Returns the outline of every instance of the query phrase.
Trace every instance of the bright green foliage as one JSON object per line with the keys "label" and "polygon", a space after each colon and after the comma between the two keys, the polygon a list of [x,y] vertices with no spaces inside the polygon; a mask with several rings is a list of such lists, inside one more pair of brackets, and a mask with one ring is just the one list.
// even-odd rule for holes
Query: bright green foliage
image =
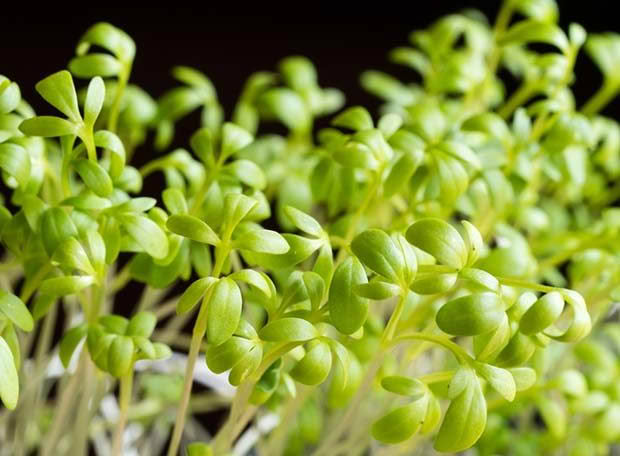
{"label": "bright green foliage", "polygon": [[[417,72],[422,82],[410,84],[375,70],[362,74],[361,85],[387,102],[378,116],[361,106],[344,107],[342,92],[320,86],[317,69],[305,56],[281,59],[274,73],[262,71],[250,76],[227,123],[213,82],[199,70],[178,65],[171,74],[182,84],[155,99],[129,81],[137,46],[123,30],[102,22],[86,30],[67,69],[43,78],[34,88],[59,116],[38,116],[22,98],[18,84],[0,75],[0,167],[8,201],[0,205],[0,239],[6,251],[0,269],[0,400],[9,411],[0,411],[0,422],[11,424],[1,448],[55,454],[63,448],[83,448],[104,438],[99,401],[112,395],[118,380],[120,413],[112,453],[122,455],[126,419],[140,421],[140,437],[129,442],[137,453],[159,454],[169,440],[168,455],[228,455],[248,421],[259,417],[239,446],[257,434],[259,454],[372,454],[393,443],[405,455],[433,446],[437,452],[459,453],[475,445],[477,454],[606,454],[620,438],[619,327],[613,305],[620,295],[620,213],[617,208],[620,167],[620,125],[599,112],[620,90],[620,39],[613,33],[589,36],[577,23],[562,31],[554,0],[505,0],[493,27],[473,11],[447,16],[410,36],[410,45],[393,49],[388,58]],[[230,406],[230,414],[212,441],[180,448],[187,415]],[[582,46],[603,74],[603,85],[583,107],[577,107],[569,86],[578,78],[573,69]],[[177,122],[199,109],[200,124],[182,148],[170,150]],[[162,174],[162,195],[142,195],[143,180]],[[213,390],[191,394],[195,377],[204,375],[203,354]],[[236,389],[233,399],[218,397],[225,389],[209,375],[222,373]],[[58,381],[45,375],[56,352],[65,370]],[[265,430],[261,420],[267,410],[282,418],[274,430]],[[127,298],[130,280],[145,288],[137,303]],[[187,353],[186,375],[170,357],[173,350]],[[513,93],[505,93],[505,70],[521,84]],[[282,123],[284,134],[265,134],[267,122]],[[314,120],[333,113],[329,127],[316,131]],[[131,165],[139,152],[152,157],[138,169]],[[77,421],[65,419],[74,407]]]}

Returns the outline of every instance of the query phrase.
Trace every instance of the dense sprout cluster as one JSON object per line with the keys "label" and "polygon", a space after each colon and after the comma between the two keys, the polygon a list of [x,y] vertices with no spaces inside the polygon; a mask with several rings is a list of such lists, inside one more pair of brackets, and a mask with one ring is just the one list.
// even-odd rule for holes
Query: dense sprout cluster
{"label": "dense sprout cluster", "polygon": [[[566,32],[557,26],[558,10],[553,0],[505,0],[494,25],[474,11],[451,15],[411,35],[411,46],[394,49],[389,58],[418,72],[422,83],[407,84],[374,69],[361,75],[363,87],[386,101],[377,119],[360,105],[343,109],[343,93],[320,85],[314,65],[303,56],[283,59],[276,70],[250,76],[228,123],[212,82],[195,68],[175,67],[172,74],[181,84],[156,100],[129,81],[136,47],[129,35],[107,23],[94,24],[82,37],[67,68],[40,80],[35,89],[58,115],[38,116],[22,98],[17,84],[0,75],[0,166],[7,197],[0,209],[0,236],[6,251],[0,269],[0,437],[0,454],[86,454],[91,442],[100,454],[161,454],[177,455],[185,435],[184,451],[191,456],[243,454],[251,448],[263,455],[412,454],[413,450],[457,453],[474,446],[478,454],[606,454],[620,438],[620,327],[613,302],[620,297],[620,211],[613,207],[620,197],[620,124],[597,113],[620,91],[620,35],[589,35],[576,23]],[[571,90],[575,60],[582,46],[601,70],[605,82],[585,105],[577,109]],[[210,441],[196,420],[185,416],[204,410],[230,407],[227,419]],[[183,149],[170,150],[176,123],[198,109],[201,124]],[[143,179],[161,173],[167,187],[153,198],[143,195]],[[205,361],[212,391],[192,394],[192,382]],[[139,169],[131,165],[135,151],[152,148],[159,153]],[[135,305],[122,298],[124,288],[143,283],[143,296]],[[498,71],[508,70],[521,84],[508,95]],[[263,134],[264,121],[283,124],[285,134]],[[331,127],[314,131],[315,118],[332,114]],[[235,393],[215,382],[223,372]],[[545,52],[536,51],[531,43],[546,43]],[[127,421],[141,423],[130,435]]]}

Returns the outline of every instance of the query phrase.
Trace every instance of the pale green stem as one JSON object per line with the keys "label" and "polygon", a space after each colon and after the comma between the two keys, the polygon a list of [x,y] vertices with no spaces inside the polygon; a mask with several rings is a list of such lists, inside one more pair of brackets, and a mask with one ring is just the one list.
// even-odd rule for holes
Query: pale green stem
{"label": "pale green stem", "polygon": [[[206,330],[206,316],[208,299],[210,295],[207,295],[203,301],[194,328],[187,360],[184,382],[184,386],[181,401],[177,410],[177,415],[170,444],[168,448],[168,456],[175,456],[178,452],[186,418],[187,409],[191,393],[194,369]],[[230,248],[228,244],[231,233],[227,232],[216,250],[216,263],[212,272],[212,276],[216,278],[220,275],[226,258],[230,252]]]}
{"label": "pale green stem", "polygon": [[369,206],[378,190],[380,186],[383,172],[383,166],[373,175],[373,179],[363,201],[351,218],[347,230],[342,246],[336,259],[336,266],[342,262],[345,258],[347,253],[347,250],[356,233],[360,219]]}
{"label": "pale green stem", "polygon": [[408,340],[424,340],[441,346],[450,351],[457,359],[461,364],[470,362],[472,359],[470,355],[460,346],[449,339],[443,336],[417,332],[404,334],[395,338],[391,341],[391,346],[393,346]]}
{"label": "pale green stem", "polygon": [[40,405],[42,390],[42,383],[45,378],[45,371],[47,367],[49,358],[47,356],[55,326],[58,308],[54,305],[44,318],[43,326],[36,346],[34,374],[32,378],[33,382],[32,391],[28,391],[29,394],[24,394],[22,409],[17,422],[15,447],[14,451],[16,456],[23,454],[27,427],[33,421],[33,414],[40,409]]}
{"label": "pale green stem", "polygon": [[379,349],[370,363],[362,382],[355,395],[351,401],[344,415],[316,450],[311,454],[318,456],[323,454],[328,455],[331,447],[339,440],[341,436],[348,428],[351,422],[355,417],[362,402],[367,399],[367,396],[372,386],[375,376],[382,364],[385,357],[393,342],[394,333],[399,321],[403,310],[407,292],[403,290],[395,309],[390,318],[382,335],[380,348]]}
{"label": "pale green stem", "polygon": [[32,295],[38,288],[41,283],[52,269],[51,263],[47,263],[36,272],[34,276],[29,280],[25,282],[20,295],[20,299],[25,303],[29,300]]}
{"label": "pale green stem", "polygon": [[503,285],[515,287],[528,289],[542,292],[547,293],[554,291],[558,291],[559,288],[544,285],[519,279],[497,277],[498,281]]}
{"label": "pale green stem", "polygon": [[108,130],[112,132],[116,132],[118,119],[120,112],[120,105],[123,93],[128,82],[131,71],[132,62],[125,62],[119,75],[115,95],[110,112],[108,120]]}
{"label": "pale green stem", "polygon": [[82,383],[83,387],[74,425],[74,430],[72,442],[72,454],[76,456],[87,455],[89,431],[91,412],[91,401],[97,382],[95,368],[91,361],[87,357],[86,362],[86,371],[84,376],[80,379]]}
{"label": "pale green stem", "polygon": [[133,365],[129,372],[120,379],[119,406],[120,411],[116,429],[114,435],[112,456],[120,456],[122,449],[122,439],[127,420],[129,407],[131,400],[133,381]]}
{"label": "pale green stem", "polygon": [[526,81],[515,91],[502,107],[498,110],[498,114],[504,119],[508,119],[517,108],[521,106],[534,95],[538,87],[538,81]]}
{"label": "pale green stem", "polygon": [[176,456],[178,451],[185,423],[188,404],[190,399],[195,367],[197,359],[206,330],[206,316],[207,306],[205,303],[208,297],[205,297],[195,324],[192,336],[189,353],[187,359],[183,392],[181,397],[181,401],[177,410],[177,415],[170,444],[168,450],[168,456]]}
{"label": "pale green stem", "polygon": [[45,437],[40,447],[40,452],[41,456],[51,456],[55,454],[56,445],[63,432],[64,428],[69,422],[69,414],[73,409],[73,405],[76,399],[76,391],[78,390],[80,383],[84,381],[84,371],[88,362],[88,356],[86,350],[82,350],[77,369],[65,385],[60,396],[60,400],[56,404],[56,412],[53,417],[51,428]]}
{"label": "pale green stem", "polygon": [[255,409],[254,407],[250,415],[246,413],[250,397],[255,385],[260,379],[263,374],[271,365],[285,354],[303,342],[284,342],[275,346],[271,351],[266,354],[259,367],[249,378],[242,382],[238,388],[232,403],[230,413],[224,425],[218,432],[213,441],[212,446],[214,455],[222,455],[227,454],[233,442],[239,433],[251,418]]}
{"label": "pale green stem", "polygon": [[283,453],[284,448],[290,427],[294,422],[301,408],[311,394],[315,389],[312,387],[302,385],[297,387],[297,393],[295,397],[287,402],[283,411],[280,416],[280,421],[278,425],[269,437],[264,455],[279,455]]}
{"label": "pale green stem", "polygon": [[596,114],[606,106],[617,94],[620,89],[620,83],[614,80],[606,79],[604,82],[596,93],[585,103],[581,109],[582,113],[588,116],[591,116]]}

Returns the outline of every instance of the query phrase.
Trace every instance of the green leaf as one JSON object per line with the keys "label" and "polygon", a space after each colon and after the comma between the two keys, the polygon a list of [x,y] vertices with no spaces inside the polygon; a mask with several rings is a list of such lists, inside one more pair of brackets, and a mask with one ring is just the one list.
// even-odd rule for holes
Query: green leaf
{"label": "green leaf", "polygon": [[209,345],[206,352],[206,361],[207,365],[211,371],[217,374],[224,372],[234,367],[254,346],[255,342],[241,337],[233,336],[222,344],[217,346],[213,345]]}
{"label": "green leaf", "polygon": [[262,360],[263,350],[261,345],[256,345],[248,351],[235,365],[231,370],[229,377],[229,381],[231,385],[235,386],[239,385],[257,370]]}
{"label": "green leaf", "polygon": [[561,314],[564,308],[564,300],[562,296],[559,292],[551,292],[546,294],[535,302],[524,314],[519,323],[519,330],[524,334],[529,335],[540,332],[554,323]]}
{"label": "green leaf", "polygon": [[28,194],[29,195],[24,195],[24,198],[22,202],[22,208],[25,216],[29,225],[33,232],[39,232],[40,228],[39,222],[42,214],[48,209],[48,205],[36,196]]}
{"label": "green leaf", "polygon": [[436,322],[440,329],[449,334],[466,336],[471,335],[483,334],[497,328],[504,318],[504,306],[500,296],[494,293],[479,293],[461,297],[450,301],[441,307],[436,317]]}
{"label": "green leaf", "polygon": [[332,120],[331,124],[335,126],[347,128],[356,131],[366,130],[374,128],[374,125],[371,116],[365,108],[360,106],[356,106],[347,109],[341,113]]}
{"label": "green leaf", "polygon": [[197,280],[188,287],[180,297],[176,308],[177,314],[181,315],[191,310],[203,297],[211,285],[215,283],[217,279],[210,277],[206,277]]}
{"label": "green leaf", "polygon": [[373,300],[382,300],[394,297],[399,295],[401,291],[400,287],[396,285],[378,280],[373,280],[373,281],[355,286],[353,291],[359,296],[365,298]]}
{"label": "green leaf", "polygon": [[74,223],[67,213],[59,207],[52,207],[45,211],[41,217],[41,237],[47,253],[51,257],[59,245],[71,237],[77,237],[78,233]]}
{"label": "green leaf", "polygon": [[508,401],[513,401],[516,393],[516,383],[510,371],[487,364],[478,364],[476,368],[478,372],[491,386],[495,390]]}
{"label": "green leaf", "polygon": [[378,168],[379,164],[372,151],[368,146],[360,142],[354,141],[348,141],[348,142],[335,150],[333,156],[334,160],[344,167],[351,168],[357,168],[370,170],[374,170]]}
{"label": "green leaf", "polygon": [[137,348],[139,349],[141,357],[145,357],[148,359],[156,359],[156,351],[154,345],[146,337],[138,336],[133,336],[132,338]]}
{"label": "green leaf", "polygon": [[68,238],[59,245],[54,252],[51,259],[62,268],[68,268],[70,273],[74,268],[89,275],[95,275],[96,273],[90,261],[86,252],[81,244],[74,238]]}
{"label": "green leaf", "polygon": [[166,225],[169,230],[175,233],[198,242],[200,242],[212,245],[217,245],[220,241],[220,240],[216,233],[204,222],[196,217],[186,214],[172,214],[167,220]]}
{"label": "green leaf", "polygon": [[475,288],[484,291],[500,292],[500,283],[493,275],[483,270],[474,268],[464,268],[459,273],[459,278],[468,280]]}
{"label": "green leaf", "polygon": [[263,273],[256,271],[252,269],[243,269],[228,276],[234,280],[243,282],[249,285],[254,287],[259,290],[268,297],[272,297],[272,289],[273,285],[270,280],[268,276]]}
{"label": "green leaf", "polygon": [[79,109],[76,92],[71,74],[67,70],[63,70],[49,76],[37,83],[35,87],[37,92],[49,103],[67,116],[73,123],[80,123],[82,120]]}
{"label": "green leaf", "polygon": [[395,113],[388,113],[384,115],[379,119],[377,130],[378,129],[387,140],[402,126],[403,122],[403,118],[399,115]]}
{"label": "green leaf", "polygon": [[416,247],[432,255],[439,263],[459,269],[460,269],[467,263],[467,246],[456,229],[441,219],[429,218],[418,221],[410,226],[407,231],[406,236],[407,240]]}
{"label": "green leaf", "polygon": [[325,293],[325,283],[322,277],[316,273],[309,271],[304,271],[302,275],[302,280],[306,294],[311,304],[311,308],[313,311],[318,309],[322,303]]}
{"label": "green leaf", "polygon": [[188,212],[188,206],[185,197],[183,193],[180,189],[176,188],[166,188],[162,193],[162,197],[167,210],[172,214],[184,214]]}
{"label": "green leaf", "polygon": [[58,297],[46,295],[39,293],[35,298],[34,302],[32,306],[32,315],[34,320],[37,321],[47,314],[51,307],[55,303]]}
{"label": "green leaf", "polygon": [[428,399],[421,398],[415,401],[397,408],[391,411],[373,424],[372,429],[372,435],[375,439],[385,443],[393,444],[405,441],[417,432],[424,421],[427,412],[428,404]]}
{"label": "green leaf", "polygon": [[34,326],[34,321],[26,305],[16,296],[4,290],[0,289],[0,313],[2,314],[18,327],[25,331],[31,331]]}
{"label": "green leaf", "polygon": [[619,80],[618,73],[620,69],[620,34],[609,32],[601,34],[593,34],[589,35],[585,46],[586,51],[602,72],[606,79],[614,81]]}
{"label": "green leaf", "polygon": [[381,385],[385,390],[399,395],[419,398],[419,397],[427,392],[427,389],[424,383],[417,379],[400,376],[386,376],[381,379]]}
{"label": "green leaf", "polygon": [[307,350],[305,355],[293,368],[290,372],[290,375],[299,382],[306,385],[317,385],[325,381],[328,376],[331,369],[332,361],[332,355],[330,347],[326,342],[319,341]]}
{"label": "green leaf", "polygon": [[442,293],[449,291],[456,283],[458,276],[456,273],[443,273],[441,274],[419,274],[414,282],[410,285],[410,289],[414,292],[419,294],[426,295]]}
{"label": "green leaf", "polygon": [[468,265],[473,265],[478,259],[484,246],[484,242],[480,233],[476,227],[468,221],[465,220],[461,222],[464,228],[465,232],[464,240],[467,248],[468,254]]}
{"label": "green leaf", "polygon": [[103,80],[97,76],[92,79],[88,87],[84,104],[84,123],[93,127],[102,109],[105,97],[105,86]]}
{"label": "green leaf", "polygon": [[263,93],[259,98],[259,104],[270,114],[282,122],[285,126],[294,131],[305,132],[311,128],[311,115],[303,99],[295,92],[287,88],[274,88]]}
{"label": "green leaf", "polygon": [[19,87],[15,82],[11,82],[4,76],[0,74],[0,114],[7,114],[16,109],[19,104],[21,99],[21,95]]}
{"label": "green leaf", "polygon": [[314,218],[298,209],[291,206],[285,206],[284,211],[287,216],[296,228],[303,232],[316,237],[321,237],[323,234],[323,230],[321,226]]}
{"label": "green leaf", "polygon": [[19,393],[19,380],[12,353],[4,338],[0,337],[0,370],[2,373],[2,377],[0,380],[0,398],[6,407],[11,410],[15,408],[17,404]]}
{"label": "green leaf", "polygon": [[22,147],[16,144],[8,143],[0,144],[0,169],[12,176],[13,176],[21,188],[25,189],[28,185],[30,178],[32,165],[31,164],[31,159],[28,152]]}
{"label": "green leaf", "polygon": [[117,135],[109,131],[104,130],[100,130],[94,133],[94,141],[96,146],[111,152],[109,174],[115,181],[119,187],[127,190],[128,191],[138,191],[136,190],[130,190],[130,188],[125,181],[124,183],[125,187],[120,187],[118,178],[123,178],[123,172],[126,173],[125,178],[131,176],[132,170],[137,174],[139,186],[141,186],[141,177],[135,168],[129,167],[125,168],[126,154],[123,143]]}
{"label": "green leaf", "polygon": [[59,345],[59,356],[62,363],[65,368],[68,368],[73,354],[79,344],[86,336],[88,331],[88,325],[83,324],[72,328],[65,333],[62,338]]}
{"label": "green leaf", "polygon": [[128,326],[126,330],[126,335],[131,336],[139,336],[147,338],[150,337],[157,323],[157,320],[155,316],[152,312],[148,312],[142,311],[133,316],[129,321]]}
{"label": "green leaf", "polygon": [[541,42],[554,45],[565,53],[568,49],[570,45],[566,36],[559,27],[551,23],[543,22],[531,19],[519,22],[513,26],[500,37],[499,43],[504,45],[513,44],[524,44],[534,42]]}
{"label": "green leaf", "polygon": [[103,168],[96,162],[86,159],[78,159],[74,161],[73,166],[88,188],[92,190],[97,195],[101,197],[107,197],[111,195],[113,191],[113,184],[111,178]]}
{"label": "green leaf", "polygon": [[21,132],[28,136],[55,137],[70,135],[77,135],[78,127],[74,124],[62,118],[51,116],[39,116],[24,120],[19,126]]}
{"label": "green leaf", "polygon": [[330,321],[338,330],[344,334],[352,334],[362,327],[368,315],[368,300],[354,293],[355,287],[361,284],[367,283],[367,276],[361,263],[355,257],[349,257],[339,265],[334,274],[329,292],[329,299],[328,304],[330,312]]}
{"label": "green leaf", "polygon": [[536,346],[529,337],[517,332],[512,337],[506,346],[495,359],[494,364],[500,367],[509,367],[521,365],[531,358],[536,349]]}
{"label": "green leaf", "polygon": [[132,368],[135,346],[133,341],[130,337],[124,336],[116,336],[114,339],[108,351],[108,361],[107,366],[110,373],[114,376],[119,378],[127,374],[128,371]]}
{"label": "green leaf", "polygon": [[315,67],[309,59],[301,56],[292,56],[286,58],[279,62],[278,68],[281,73],[285,83],[297,91],[303,92],[305,90],[314,89],[317,85],[317,76]]}
{"label": "green leaf", "polygon": [[474,445],[480,437],[486,426],[487,410],[487,406],[478,381],[473,374],[473,378],[467,384],[461,393],[452,400],[447,410],[435,441],[434,447],[437,451],[449,453],[456,453],[467,449]]}
{"label": "green leaf", "polygon": [[222,136],[221,153],[223,157],[227,157],[239,151],[250,144],[254,139],[250,133],[241,127],[231,123],[225,123],[222,128]]}
{"label": "green leaf", "polygon": [[19,370],[21,365],[21,357],[20,340],[13,324],[5,324],[5,328],[0,335],[5,341],[9,347],[13,357],[14,364],[16,369]]}
{"label": "green leaf", "polygon": [[351,242],[351,250],[361,261],[365,265],[376,273],[395,283],[399,284],[403,282],[404,278],[404,259],[402,253],[389,236],[384,231],[376,229],[371,229],[361,233]]}
{"label": "green leaf", "polygon": [[85,78],[91,78],[97,76],[106,77],[117,76],[120,72],[122,68],[122,64],[117,59],[110,55],[102,53],[92,53],[87,55],[75,57],[69,63],[68,67],[71,72],[78,77]]}
{"label": "green leaf", "polygon": [[540,414],[550,434],[556,439],[562,439],[565,437],[567,429],[567,420],[568,418],[566,412],[559,403],[543,395],[539,395],[537,401],[537,403]]}
{"label": "green leaf", "polygon": [[93,276],[66,276],[64,277],[59,277],[48,279],[43,281],[39,289],[40,293],[53,296],[64,296],[74,294],[91,285],[95,282]]}
{"label": "green leaf", "polygon": [[250,263],[256,264],[274,270],[291,267],[309,258],[316,250],[320,248],[324,241],[315,239],[309,239],[293,234],[285,233],[282,236],[286,241],[290,248],[286,253],[277,255],[253,252],[248,252],[246,255]]}
{"label": "green leaf", "polygon": [[266,178],[260,167],[250,160],[240,159],[241,160],[236,160],[225,167],[225,168],[242,183],[252,188],[260,189],[264,189],[267,183]]}
{"label": "green leaf", "polygon": [[136,242],[150,255],[154,258],[159,259],[165,258],[168,253],[168,240],[163,230],[154,222],[145,216],[129,213],[123,213],[118,216],[118,218],[124,228],[131,237]]}
{"label": "green leaf", "polygon": [[545,334],[553,339],[564,342],[576,342],[582,339],[588,335],[592,327],[591,319],[584,299],[579,293],[573,290],[564,289],[560,291],[566,303],[571,308],[572,320],[570,324],[566,330],[552,331],[550,328]]}
{"label": "green leaf", "polygon": [[289,246],[284,237],[275,231],[259,228],[246,230],[240,237],[235,240],[233,244],[236,249],[247,250],[254,252],[278,255],[284,254],[289,251]]}
{"label": "green leaf", "polygon": [[259,336],[263,341],[278,342],[284,341],[293,342],[301,342],[313,339],[319,336],[317,329],[309,322],[299,318],[285,317],[273,321],[264,326],[259,332]]}
{"label": "green leaf", "polygon": [[129,35],[118,28],[106,22],[100,22],[90,27],[81,38],[76,51],[77,55],[83,55],[87,53],[91,45],[95,45],[103,48],[109,51],[113,54],[120,60],[126,62],[133,60],[135,53],[135,44]]}
{"label": "green leaf", "polygon": [[390,197],[402,190],[414,174],[425,157],[421,148],[405,152],[393,165],[384,183],[384,192],[386,197]]}
{"label": "green leaf", "polygon": [[100,317],[98,321],[100,325],[104,328],[106,332],[119,335],[125,335],[129,323],[126,317],[114,314],[108,314]]}
{"label": "green leaf", "polygon": [[551,384],[559,390],[568,396],[574,397],[576,398],[585,396],[588,391],[588,385],[586,379],[582,373],[574,369],[567,369],[559,374],[559,375],[552,380]]}
{"label": "green leaf", "polygon": [[511,336],[510,321],[507,315],[505,314],[502,321],[496,329],[490,332],[475,336],[473,341],[474,345],[474,351],[476,355],[476,359],[480,361],[488,361],[495,358],[499,353],[499,352],[505,348],[509,341]]}
{"label": "green leaf", "polygon": [[186,449],[187,451],[187,456],[213,456],[213,451],[210,445],[200,442],[194,442],[189,444],[188,444]]}
{"label": "green leaf", "polygon": [[156,342],[152,344],[155,352],[153,359],[160,360],[166,359],[170,357],[172,353],[171,349],[165,344],[157,342]]}
{"label": "green leaf", "polygon": [[537,379],[537,375],[535,370],[531,368],[527,367],[517,367],[508,369],[512,375],[515,382],[516,391],[524,391],[532,387],[535,383]]}
{"label": "green leaf", "polygon": [[346,367],[340,363],[336,363],[334,367],[334,372],[328,393],[327,399],[329,407],[334,408],[342,407],[348,403],[354,395],[360,385],[364,372],[359,362],[355,356],[350,355],[350,361]]}
{"label": "green leaf", "polygon": [[225,278],[218,281],[215,285],[208,303],[207,320],[207,339],[209,343],[216,345],[222,344],[232,336],[239,324],[242,307],[242,297],[238,286],[234,281],[229,278]]}

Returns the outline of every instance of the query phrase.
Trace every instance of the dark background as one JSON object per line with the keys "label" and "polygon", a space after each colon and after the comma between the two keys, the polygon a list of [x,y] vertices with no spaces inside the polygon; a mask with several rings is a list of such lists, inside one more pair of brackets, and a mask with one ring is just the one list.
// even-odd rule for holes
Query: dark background
{"label": "dark background", "polygon": [[[308,57],[317,65],[321,86],[336,87],[344,91],[349,105],[362,104],[373,110],[380,102],[359,87],[359,74],[366,69],[383,69],[407,82],[416,76],[413,71],[387,62],[387,52],[396,46],[406,45],[409,32],[427,26],[440,16],[466,8],[478,8],[493,21],[499,7],[500,1],[409,0],[405,6],[386,2],[314,4],[310,2],[290,2],[279,9],[271,6],[271,11],[246,6],[243,2],[231,2],[223,8],[196,9],[182,8],[71,8],[67,2],[63,11],[54,10],[44,11],[31,5],[31,10],[3,10],[3,17],[0,21],[0,73],[19,83],[26,100],[43,113],[52,112],[34,91],[34,84],[45,76],[64,68],[74,54],[75,45],[83,32],[96,21],[108,21],[129,33],[137,44],[137,55],[131,80],[156,97],[178,84],[170,75],[171,66],[182,64],[196,67],[212,78],[228,116],[247,77],[256,70],[274,70],[279,59],[297,53]],[[614,1],[604,0],[577,1],[560,0],[560,20],[564,29],[571,22],[580,22],[589,32],[620,31]],[[582,54],[577,65],[578,80],[575,86],[578,102],[587,99],[600,84],[600,75],[586,56]],[[611,114],[620,114],[620,102],[605,110]]]}

